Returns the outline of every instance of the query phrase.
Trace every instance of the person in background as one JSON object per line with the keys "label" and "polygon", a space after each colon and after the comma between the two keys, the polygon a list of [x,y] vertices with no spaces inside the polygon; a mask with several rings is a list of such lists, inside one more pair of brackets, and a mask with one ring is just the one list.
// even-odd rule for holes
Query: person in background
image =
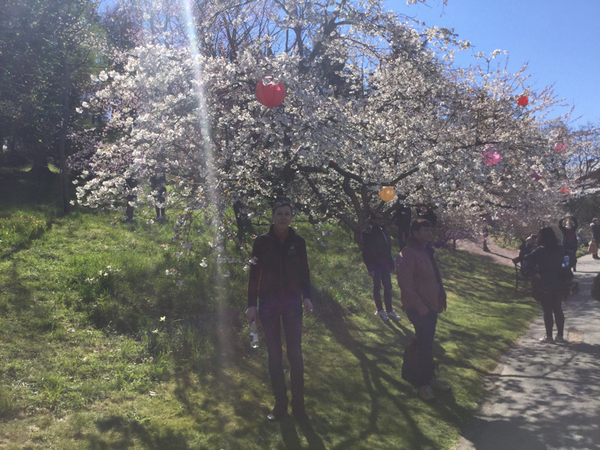
{"label": "person in background", "polygon": [[446,310],[446,295],[439,270],[434,257],[434,250],[431,244],[433,237],[432,224],[424,219],[414,219],[411,224],[411,234],[407,245],[398,256],[396,262],[396,271],[398,284],[401,291],[402,308],[406,313],[415,330],[416,370],[417,374],[416,379],[413,383],[417,390],[418,397],[423,401],[428,402],[436,401],[432,390],[449,391],[451,387],[434,376],[433,346],[438,315]]}
{"label": "person in background", "polygon": [[598,246],[600,243],[600,226],[598,218],[593,218],[591,223],[590,226],[592,233],[592,243],[594,243],[596,248],[596,252],[592,252],[592,254],[593,259],[600,259],[598,255]]}
{"label": "person in background", "polygon": [[587,238],[581,230],[579,230],[576,234],[577,238],[577,242],[579,247],[588,247],[589,243],[588,239]]}
{"label": "person in background", "polygon": [[275,402],[274,409],[266,416],[269,421],[278,421],[287,415],[288,401],[286,384],[284,375],[281,336],[281,326],[283,326],[287,348],[287,355],[290,367],[292,414],[300,424],[309,422],[304,403],[304,369],[301,345],[303,306],[307,317],[313,314],[313,307],[310,297],[310,275],[305,240],[290,227],[293,215],[292,202],[287,198],[278,198],[272,205],[272,224],[268,232],[256,238],[253,246],[252,257],[255,263],[251,264],[248,287],[248,307],[245,315],[250,324],[257,319],[257,299],[260,300],[258,315],[264,332],[268,355],[268,366]]}
{"label": "person in background", "polygon": [[[543,310],[546,333],[539,341],[543,343],[564,342],[564,332],[565,318],[562,310],[563,288],[561,280],[561,273],[565,252],[558,244],[558,239],[551,227],[545,227],[539,230],[537,241],[537,248],[530,253],[513,259],[514,264],[523,261],[535,265],[539,274],[539,283],[537,287],[532,284],[532,289],[535,299],[541,302]],[[557,330],[556,340],[552,337],[553,328],[555,321]]]}
{"label": "person in background", "polygon": [[399,202],[398,208],[395,212],[393,219],[398,229],[398,237],[399,247],[401,251],[404,247],[409,236],[410,230],[410,226],[412,213],[411,208]]}
{"label": "person in background", "polygon": [[[370,220],[371,224],[367,230],[363,232],[362,252],[363,260],[367,268],[369,276],[373,279],[373,294],[377,310],[376,313],[382,320],[387,321],[391,318],[397,322],[401,319],[395,312],[392,307],[392,292],[391,273],[394,269],[394,262],[391,255],[391,241],[384,228],[384,221],[383,216],[380,212],[374,211],[371,215]],[[385,309],[384,311],[381,296],[381,287],[383,285]]]}
{"label": "person in background", "polygon": [[[565,250],[571,251],[576,255],[577,247],[577,238],[576,234],[578,227],[578,223],[577,219],[573,216],[568,216],[565,221],[563,226],[563,219],[559,219],[558,226],[561,231],[563,236],[562,243]],[[573,270],[576,270],[576,259],[572,264]]]}
{"label": "person in background", "polygon": [[157,220],[161,221],[165,220],[165,209],[167,188],[166,187],[166,178],[164,173],[160,173],[152,176],[150,180],[152,189],[154,193],[155,203],[155,208]]}

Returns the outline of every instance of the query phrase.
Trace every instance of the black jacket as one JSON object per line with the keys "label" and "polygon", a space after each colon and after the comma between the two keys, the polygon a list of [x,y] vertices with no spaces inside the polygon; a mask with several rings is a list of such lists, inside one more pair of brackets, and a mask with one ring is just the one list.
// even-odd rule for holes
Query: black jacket
{"label": "black jacket", "polygon": [[254,242],[252,254],[255,263],[251,264],[248,288],[248,306],[256,306],[258,297],[263,302],[275,302],[295,300],[300,300],[302,295],[305,299],[310,297],[310,278],[305,240],[290,227],[289,234],[283,244],[276,236],[272,224],[269,232],[258,237]]}
{"label": "black jacket", "polygon": [[385,232],[383,228],[370,226],[368,230],[363,232],[362,252],[363,260],[369,272],[385,269],[390,270],[394,270],[394,262],[391,256],[391,245],[390,238]]}
{"label": "black jacket", "polygon": [[539,245],[535,250],[523,257],[522,260],[535,264],[541,279],[541,284],[547,291],[555,291],[563,288],[563,281],[561,275],[563,259],[566,254],[573,258],[575,254],[559,246],[548,248]]}

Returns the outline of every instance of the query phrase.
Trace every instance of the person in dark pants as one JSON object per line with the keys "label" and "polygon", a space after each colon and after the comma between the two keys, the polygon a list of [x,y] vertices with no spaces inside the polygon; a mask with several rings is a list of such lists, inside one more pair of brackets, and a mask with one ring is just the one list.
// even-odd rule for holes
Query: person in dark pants
{"label": "person in dark pants", "polygon": [[292,410],[294,416],[301,424],[309,421],[304,404],[304,370],[301,343],[302,331],[303,304],[307,317],[313,314],[313,306],[310,299],[310,279],[305,240],[290,227],[293,214],[291,201],[285,197],[276,200],[272,206],[272,224],[268,233],[259,236],[254,243],[252,253],[253,263],[250,269],[248,289],[248,307],[245,316],[250,324],[257,319],[257,303],[260,299],[258,314],[264,332],[268,355],[268,366],[275,402],[274,408],[266,417],[271,421],[276,421],[287,415],[288,402],[287,391],[283,368],[283,356],[281,338],[281,326],[283,326],[287,347],[287,355],[290,367]]}
{"label": "person in dark pants", "polygon": [[409,236],[412,213],[411,209],[407,206],[403,204],[399,204],[398,208],[395,213],[393,219],[398,229],[398,237],[399,247],[401,251],[404,247]]}
{"label": "person in dark pants", "polygon": [[411,234],[407,245],[397,257],[396,266],[397,281],[401,291],[402,308],[415,328],[416,368],[417,376],[413,383],[417,389],[418,398],[427,402],[436,401],[432,390],[449,391],[451,387],[434,376],[433,348],[438,314],[446,310],[446,295],[439,270],[434,257],[434,250],[431,244],[433,237],[432,224],[424,219],[414,219],[411,224]]}
{"label": "person in dark pants", "polygon": [[155,203],[155,208],[157,220],[165,220],[165,209],[167,188],[166,187],[166,178],[164,173],[160,173],[152,176],[150,180],[151,182],[151,187],[154,193]]}
{"label": "person in dark pants", "polygon": [[[374,211],[371,215],[371,226],[363,233],[362,252],[363,260],[367,268],[369,275],[373,280],[373,293],[376,306],[376,314],[380,316],[382,320],[387,321],[391,318],[397,322],[401,319],[395,312],[392,307],[392,292],[391,273],[394,269],[394,262],[391,255],[391,246],[390,237],[386,234],[383,224],[384,220],[382,214]],[[385,309],[383,309],[383,305],[381,297],[381,286],[383,285]]]}
{"label": "person in dark pants", "polygon": [[596,252],[593,252],[592,255],[593,259],[600,259],[598,255],[598,245],[600,245],[600,225],[598,222],[598,218],[593,218],[591,223],[590,226],[592,233],[592,242],[596,244]]}
{"label": "person in dark pants", "polygon": [[[563,236],[562,243],[565,250],[573,252],[573,254],[576,254],[577,248],[577,239],[576,234],[578,227],[578,222],[576,218],[572,216],[567,217],[564,226],[563,223],[563,219],[559,219],[558,226],[561,231]],[[576,260],[572,262],[573,270],[576,270]]]}
{"label": "person in dark pants", "polygon": [[[539,341],[543,343],[564,342],[564,332],[565,318],[562,310],[563,288],[561,280],[561,272],[565,253],[565,249],[558,245],[558,240],[552,228],[544,227],[538,232],[537,247],[530,253],[512,260],[516,263],[523,261],[529,262],[536,265],[539,276],[539,281],[536,285],[532,282],[533,297],[541,303],[543,310],[546,333]],[[553,339],[553,328],[555,321],[557,329],[556,339]]]}

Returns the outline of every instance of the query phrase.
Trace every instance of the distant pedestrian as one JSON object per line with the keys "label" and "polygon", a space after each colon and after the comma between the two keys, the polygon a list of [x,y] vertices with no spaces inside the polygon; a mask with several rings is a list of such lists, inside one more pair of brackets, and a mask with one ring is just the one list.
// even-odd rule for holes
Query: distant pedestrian
{"label": "distant pedestrian", "polygon": [[433,233],[431,223],[423,219],[414,219],[411,224],[411,234],[407,245],[397,257],[396,266],[397,281],[401,291],[402,308],[413,325],[415,330],[415,339],[411,345],[415,345],[415,377],[411,382],[417,389],[418,398],[429,403],[436,400],[432,390],[449,391],[451,387],[434,376],[433,346],[438,314],[446,310],[446,295],[439,270],[434,257],[434,250],[431,244]]}
{"label": "distant pedestrian", "polygon": [[[562,243],[565,250],[571,251],[576,255],[577,247],[577,235],[578,223],[577,219],[573,216],[569,216],[565,219],[559,219],[558,226],[561,231],[563,236]],[[576,270],[576,259],[572,265],[574,270]]]}
{"label": "distant pedestrian", "polygon": [[248,289],[248,307],[245,315],[250,324],[257,319],[257,302],[260,301],[258,314],[265,336],[268,355],[268,366],[275,403],[273,410],[267,416],[268,421],[278,421],[287,415],[288,399],[283,364],[281,333],[282,323],[287,349],[287,356],[290,366],[291,394],[292,413],[298,422],[306,424],[309,420],[305,412],[304,393],[304,369],[301,344],[303,304],[307,317],[313,314],[313,306],[310,297],[311,286],[305,240],[290,227],[293,215],[292,204],[288,198],[279,198],[272,204],[272,222],[269,232],[256,238],[253,247],[252,256],[255,263],[250,266]]}
{"label": "distant pedestrian", "polygon": [[166,196],[167,191],[166,184],[166,178],[164,173],[158,173],[160,174],[153,175],[150,180],[153,193],[155,201],[155,208],[157,219],[160,221],[165,220]]}
{"label": "distant pedestrian", "polygon": [[590,226],[592,233],[592,242],[593,248],[592,255],[593,259],[600,259],[598,255],[598,246],[600,243],[600,226],[598,218],[593,218]]}
{"label": "distant pedestrian", "polygon": [[399,203],[398,208],[394,213],[393,220],[396,225],[398,229],[398,237],[399,247],[401,251],[404,247],[409,236],[410,230],[410,226],[412,214],[411,208],[403,204]]}
{"label": "distant pedestrian", "polygon": [[556,235],[551,227],[544,227],[538,232],[537,248],[530,253],[512,260],[516,263],[523,261],[534,264],[537,268],[539,279],[535,284],[532,280],[532,294],[536,300],[540,301],[543,309],[546,333],[539,341],[543,343],[554,343],[553,333],[554,321],[557,329],[556,342],[564,342],[564,332],[565,318],[562,309],[562,303],[564,291],[564,287],[561,277],[561,273],[565,254],[565,250],[559,245]]}
{"label": "distant pedestrian", "polygon": [[[390,238],[385,231],[383,215],[379,212],[372,212],[370,220],[371,223],[369,227],[362,235],[363,240],[362,245],[362,255],[369,274],[373,281],[373,295],[377,310],[376,313],[382,320],[387,321],[391,318],[396,321],[401,319],[395,312],[392,307],[392,292],[391,273],[394,269],[394,262],[391,255],[391,243]],[[381,288],[383,284],[385,311],[381,298]]]}

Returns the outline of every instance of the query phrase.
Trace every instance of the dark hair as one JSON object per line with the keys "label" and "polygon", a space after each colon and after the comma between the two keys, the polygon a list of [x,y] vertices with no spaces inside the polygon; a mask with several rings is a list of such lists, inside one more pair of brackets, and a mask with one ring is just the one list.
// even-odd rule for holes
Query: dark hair
{"label": "dark hair", "polygon": [[554,231],[551,227],[544,227],[539,230],[537,241],[537,246],[544,246],[545,248],[558,247],[558,241],[556,235]]}
{"label": "dark hair", "polygon": [[410,226],[410,232],[412,236],[415,232],[419,232],[421,228],[426,227],[427,227],[431,228],[432,226],[431,222],[426,219],[421,218],[417,218],[412,220]]}
{"label": "dark hair", "polygon": [[370,216],[370,220],[374,220],[376,217],[378,215],[382,217],[383,217],[383,214],[379,211],[373,210],[375,211],[372,211]]}
{"label": "dark hair", "polygon": [[293,208],[292,201],[287,197],[278,197],[273,201],[271,205],[273,214],[277,208],[284,206],[289,206],[293,213]]}

